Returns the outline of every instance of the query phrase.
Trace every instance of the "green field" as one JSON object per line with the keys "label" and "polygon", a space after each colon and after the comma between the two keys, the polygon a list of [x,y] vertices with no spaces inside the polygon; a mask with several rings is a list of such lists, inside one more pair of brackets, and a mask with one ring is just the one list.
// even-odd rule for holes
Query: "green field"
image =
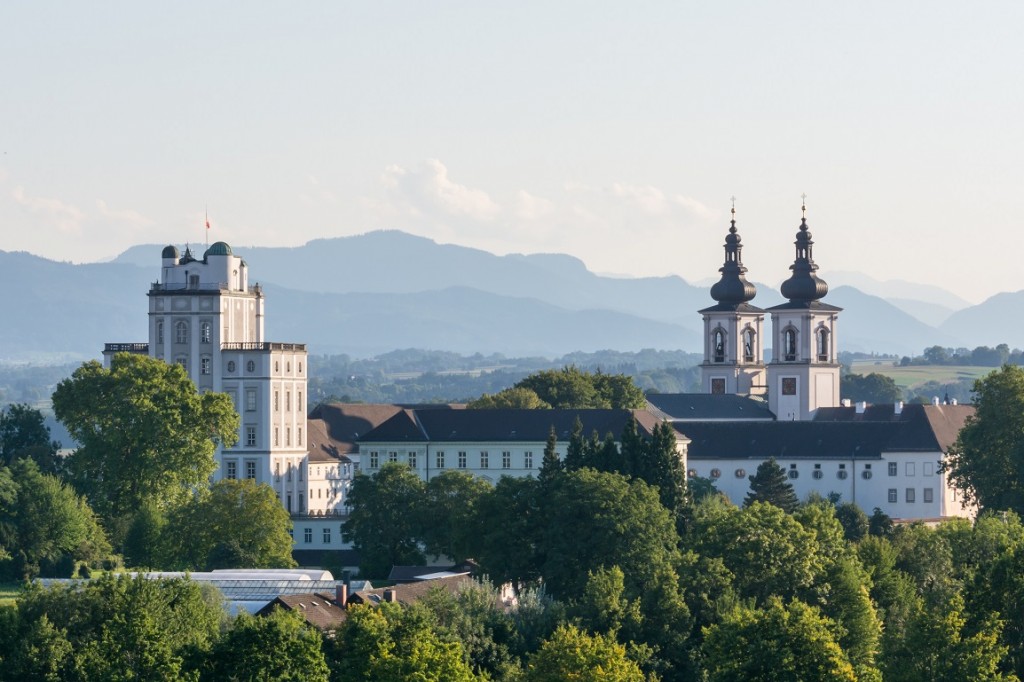
{"label": "green field", "polygon": [[852,373],[864,375],[875,373],[890,377],[894,380],[899,387],[905,389],[912,389],[930,381],[936,381],[940,383],[955,383],[963,379],[973,380],[983,377],[997,369],[992,367],[932,365],[899,367],[893,366],[891,362],[863,360],[853,362],[851,369]]}
{"label": "green field", "polygon": [[23,590],[23,585],[20,583],[0,583],[0,606],[4,605],[13,604],[14,602]]}

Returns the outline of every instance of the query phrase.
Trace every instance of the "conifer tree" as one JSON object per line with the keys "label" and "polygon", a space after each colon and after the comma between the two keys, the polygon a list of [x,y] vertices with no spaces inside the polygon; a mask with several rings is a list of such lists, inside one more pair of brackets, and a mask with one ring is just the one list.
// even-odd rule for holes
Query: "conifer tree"
{"label": "conifer tree", "polygon": [[557,434],[553,424],[550,429],[549,435],[546,443],[538,479],[543,483],[548,481],[562,470],[562,462],[559,460],[557,452]]}
{"label": "conifer tree", "polygon": [[583,436],[583,426],[581,421],[577,415],[572,429],[563,468],[568,471],[576,470],[585,466],[585,456],[586,442]]}
{"label": "conifer tree", "polygon": [[751,489],[744,501],[744,507],[748,507],[755,502],[759,501],[774,505],[789,513],[795,511],[799,503],[792,485],[789,483],[786,471],[772,457],[760,464],[755,475],[749,477]]}

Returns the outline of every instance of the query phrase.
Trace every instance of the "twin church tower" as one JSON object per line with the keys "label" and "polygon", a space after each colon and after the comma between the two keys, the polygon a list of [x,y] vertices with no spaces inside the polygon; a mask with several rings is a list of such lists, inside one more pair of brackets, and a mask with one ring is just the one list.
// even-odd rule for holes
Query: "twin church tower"
{"label": "twin church tower", "polygon": [[[737,231],[734,207],[730,229],[725,241],[725,257],[720,280],[710,289],[711,297],[718,303],[700,311],[704,321],[704,360],[701,366],[702,391],[711,394],[745,394],[767,398],[770,411],[781,421],[810,420],[818,407],[839,407],[840,370],[835,335],[838,314],[842,309],[820,301],[828,292],[827,283],[817,276],[812,253],[813,241],[806,220],[806,206],[802,206],[802,221],[796,236],[794,264],[789,267],[793,274],[781,285],[781,293],[788,301],[764,310],[751,304],[757,288],[744,277],[747,271],[741,260],[741,239]],[[764,320],[767,312],[771,318],[771,339],[766,341]],[[771,348],[773,358],[765,363],[765,345]]]}

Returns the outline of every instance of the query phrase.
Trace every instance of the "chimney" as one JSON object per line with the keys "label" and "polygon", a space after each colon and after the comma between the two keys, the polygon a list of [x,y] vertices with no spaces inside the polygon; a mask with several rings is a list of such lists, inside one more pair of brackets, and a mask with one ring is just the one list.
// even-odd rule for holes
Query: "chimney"
{"label": "chimney", "polygon": [[901,415],[904,405],[903,401],[899,401],[894,404],[894,411],[895,415]]}
{"label": "chimney", "polygon": [[390,589],[384,591],[383,596],[383,601],[395,603],[399,600],[398,599],[397,590]]}
{"label": "chimney", "polygon": [[932,404],[933,406],[937,406],[941,403],[939,397],[935,396],[932,399]]}
{"label": "chimney", "polygon": [[343,608],[346,607],[348,598],[348,586],[343,583],[336,585],[336,600],[337,605]]}
{"label": "chimney", "polygon": [[863,414],[865,411],[867,403],[864,401],[858,401],[856,404],[856,414]]}
{"label": "chimney", "polygon": [[843,407],[847,407],[847,408],[852,406],[852,403],[850,399],[846,398],[841,400],[841,406]]}
{"label": "chimney", "polygon": [[950,402],[951,405],[955,406],[958,404],[958,400],[954,398]]}

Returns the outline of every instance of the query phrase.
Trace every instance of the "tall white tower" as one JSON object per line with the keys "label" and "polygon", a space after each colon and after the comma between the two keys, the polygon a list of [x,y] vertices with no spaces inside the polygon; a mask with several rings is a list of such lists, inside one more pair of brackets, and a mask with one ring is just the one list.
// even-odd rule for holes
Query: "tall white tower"
{"label": "tall white tower", "polygon": [[795,240],[796,256],[791,268],[792,274],[782,285],[781,292],[788,302],[769,308],[772,322],[772,360],[767,367],[769,409],[781,420],[806,420],[811,418],[818,407],[835,407],[839,405],[840,367],[837,356],[836,329],[837,318],[841,308],[820,301],[828,292],[827,283],[815,274],[818,268],[813,259],[813,242],[806,221],[806,206],[802,206],[802,220]]}
{"label": "tall white tower", "polygon": [[736,229],[735,210],[733,205],[731,225],[725,241],[725,261],[720,271],[721,279],[710,289],[711,296],[718,304],[700,311],[704,322],[704,359],[701,365],[702,392],[714,394],[763,394],[765,390],[765,372],[762,334],[764,311],[748,303],[756,296],[756,287],[745,279],[746,270],[741,261],[741,239]]}
{"label": "tall white tower", "polygon": [[163,248],[160,281],[153,283],[149,292],[149,344],[108,344],[103,354],[108,358],[115,352],[137,352],[183,366],[200,391],[227,392],[241,418],[238,444],[229,449],[218,448],[215,455],[218,465],[214,478],[249,478],[272,485],[287,510],[298,513],[307,511],[306,436],[307,356],[305,344],[267,342],[264,337],[264,297],[260,285],[249,286],[247,265],[225,242],[216,242],[197,260],[187,247],[183,256],[174,245]]}

